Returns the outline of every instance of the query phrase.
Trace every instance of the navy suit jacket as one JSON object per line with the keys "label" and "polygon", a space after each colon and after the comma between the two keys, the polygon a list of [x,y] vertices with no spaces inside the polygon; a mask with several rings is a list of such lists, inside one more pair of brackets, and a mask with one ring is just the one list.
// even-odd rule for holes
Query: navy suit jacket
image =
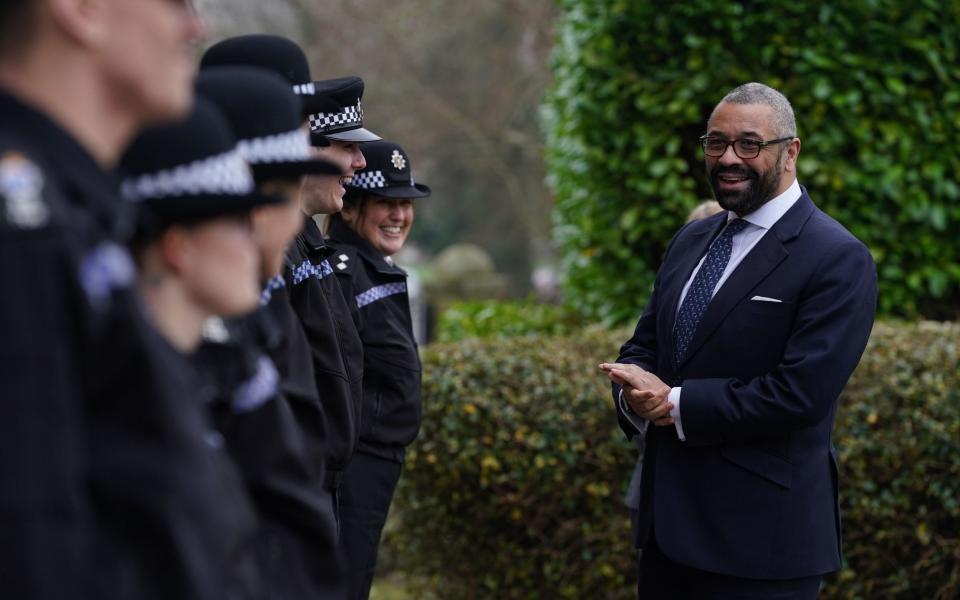
{"label": "navy suit jacket", "polygon": [[[801,197],[744,258],[712,299],[679,367],[672,366],[673,328],[682,287],[726,222],[727,212],[686,225],[673,238],[655,281],[654,290],[630,340],[622,348],[617,362],[633,363],[657,375],[670,386],[682,386],[680,412],[686,441],[681,443],[673,426],[648,428],[644,461],[637,547],[643,547],[653,533],[662,552],[674,561],[703,570],[747,578],[784,579],[816,575],[838,570],[841,561],[837,463],[830,438],[839,394],[859,361],[871,331],[876,303],[876,269],[868,249],[842,226],[817,208],[804,190]],[[638,431],[617,407],[621,428],[630,438]],[[779,299],[779,303],[751,300],[755,296]]]}

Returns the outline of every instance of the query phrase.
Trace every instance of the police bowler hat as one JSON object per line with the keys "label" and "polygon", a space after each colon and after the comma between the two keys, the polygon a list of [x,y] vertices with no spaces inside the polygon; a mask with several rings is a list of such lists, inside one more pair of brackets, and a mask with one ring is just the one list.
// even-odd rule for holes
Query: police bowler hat
{"label": "police bowler hat", "polygon": [[429,187],[414,181],[409,159],[401,147],[393,142],[383,140],[363,144],[361,148],[367,164],[363,170],[356,172],[348,186],[353,189],[388,198],[419,198],[428,197],[433,193]]}
{"label": "police bowler hat", "polygon": [[311,132],[311,139],[315,146],[327,146],[326,139],[348,142],[368,142],[382,139],[363,127],[363,113],[361,104],[364,88],[363,80],[359,77],[351,76],[314,82],[314,92],[334,107],[331,109],[312,113],[308,116]]}
{"label": "police bowler hat", "polygon": [[121,159],[120,168],[124,178],[121,187],[122,197],[140,207],[138,225],[142,234],[149,235],[172,224],[197,222],[246,211],[256,206],[284,202],[284,197],[257,193],[250,168],[239,151],[227,120],[213,103],[202,97],[197,97],[194,108],[186,119],[175,124],[147,129],[139,135]]}
{"label": "police bowler hat", "polygon": [[201,69],[219,65],[244,65],[261,67],[276,73],[288,81],[294,92],[301,97],[303,104],[301,116],[306,117],[308,114],[336,110],[336,105],[331,105],[327,99],[317,95],[306,56],[300,46],[291,40],[280,36],[264,34],[250,34],[225,39],[211,46],[202,56],[200,65]]}
{"label": "police bowler hat", "polygon": [[201,69],[196,85],[198,92],[215,103],[223,112],[232,127],[241,153],[250,165],[256,181],[261,182],[273,179],[296,178],[306,174],[342,175],[339,167],[321,158],[313,156],[308,133],[302,126],[300,114],[300,101],[284,80],[274,73],[258,67],[242,66],[217,66]]}

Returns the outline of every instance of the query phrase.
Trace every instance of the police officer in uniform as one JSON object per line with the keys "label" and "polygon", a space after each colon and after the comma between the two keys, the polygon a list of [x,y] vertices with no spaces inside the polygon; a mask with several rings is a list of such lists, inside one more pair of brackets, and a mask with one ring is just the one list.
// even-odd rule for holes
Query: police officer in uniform
{"label": "police officer in uniform", "polygon": [[268,68],[285,77],[303,101],[305,123],[309,124],[312,143],[319,155],[340,167],[342,176],[307,176],[300,196],[304,227],[288,251],[282,282],[273,283],[271,305],[281,296],[289,301],[308,343],[310,362],[328,426],[323,437],[313,436],[307,441],[324,452],[326,459],[326,487],[336,504],[343,472],[354,452],[359,434],[362,399],[362,344],[356,330],[358,315],[355,307],[345,302],[329,260],[335,252],[326,243],[312,216],[318,214],[331,214],[341,210],[345,181],[365,165],[358,143],[380,138],[363,127],[361,103],[363,83],[358,76],[312,82],[305,55],[295,43],[277,36],[251,35],[226,39],[210,47],[201,60],[201,68],[230,64],[249,64]]}
{"label": "police officer in uniform", "polygon": [[317,381],[330,426],[327,438],[327,487],[333,491],[340,523],[339,504],[343,474],[355,452],[362,420],[363,347],[358,333],[359,315],[356,305],[346,301],[332,265],[336,260],[336,249],[328,245],[312,215],[333,215],[342,208],[345,185],[355,172],[367,165],[359,146],[361,142],[379,140],[378,136],[364,128],[361,101],[364,89],[363,81],[356,76],[315,82],[316,94],[336,104],[336,110],[311,114],[309,118],[311,138],[319,156],[338,164],[345,176],[340,178],[325,176],[308,177],[301,194],[301,202],[305,216],[304,228],[291,250],[299,267],[293,274],[290,300],[302,323],[309,339]]}
{"label": "police officer in uniform", "polygon": [[[181,416],[165,410],[159,389],[165,385],[155,362],[146,360],[156,349],[134,293],[134,267],[120,240],[127,230],[114,180],[106,174],[141,124],[183,116],[190,106],[191,48],[203,29],[189,4],[152,0],[100,3],[92,7],[81,1],[10,0],[0,4],[0,291],[0,370],[4,415],[0,439],[0,565],[0,589],[9,598],[128,598],[130,574],[149,578],[150,554],[165,559],[190,551],[188,560],[198,557],[183,527],[171,531],[157,513],[166,513],[160,498],[140,495],[124,521],[116,520],[117,498],[148,485],[160,490],[180,476],[169,471],[168,455],[149,452],[131,432],[148,415],[159,415],[168,431],[185,433]],[[223,594],[205,595],[208,586],[168,571],[163,577],[177,582],[183,598],[222,598]],[[110,461],[119,456],[137,465],[144,480],[117,480]],[[177,451],[180,438],[172,437],[166,450]]]}
{"label": "police officer in uniform", "polygon": [[[342,575],[336,549],[336,527],[330,494],[324,488],[324,454],[311,451],[306,439],[322,439],[325,431],[324,415],[317,394],[285,394],[281,387],[277,363],[284,365],[284,377],[290,379],[284,331],[264,306],[248,317],[234,320],[211,319],[207,324],[204,342],[197,357],[211,381],[216,396],[212,407],[216,422],[245,478],[260,517],[259,556],[271,599],[340,598]],[[278,280],[282,287],[285,250],[303,225],[298,199],[303,177],[309,173],[339,175],[339,168],[312,155],[307,132],[301,125],[301,102],[282,78],[266,69],[243,66],[215,66],[202,69],[198,82],[198,91],[218,104],[228,117],[261,192],[283,195],[283,203],[254,209],[251,228],[261,256],[262,303],[269,304],[275,290],[269,282]],[[315,386],[310,363],[298,377],[307,377],[304,387]],[[310,353],[302,336],[299,350],[307,359]],[[295,328],[301,328],[287,303]]]}
{"label": "police officer in uniform", "polygon": [[362,145],[368,166],[353,177],[345,197],[343,210],[331,219],[328,238],[338,250],[334,267],[346,300],[358,308],[360,320],[359,332],[364,345],[363,416],[358,449],[345,472],[341,498],[342,546],[350,575],[350,599],[365,600],[369,595],[376,564],[378,546],[394,491],[400,477],[405,449],[416,438],[421,422],[421,365],[412,327],[406,272],[395,264],[390,257],[402,248],[414,219],[414,199],[431,196],[430,187],[414,181],[409,158],[399,145],[386,141],[376,141]]}
{"label": "police officer in uniform", "polygon": [[[212,313],[236,318],[258,307],[260,260],[251,225],[251,211],[284,202],[282,198],[257,191],[249,167],[224,116],[207,99],[199,97],[188,119],[177,124],[149,129],[139,136],[121,160],[123,197],[140,208],[132,247],[139,268],[138,285],[149,320],[158,334],[157,355],[167,371],[167,409],[178,413],[191,429],[170,457],[171,468],[180,474],[178,487],[166,486],[164,493],[173,505],[168,514],[171,529],[188,528],[194,547],[182,549],[180,556],[152,566],[165,573],[183,571],[210,586],[211,597],[260,598],[265,592],[255,552],[255,512],[220,434],[214,429],[207,413],[213,400],[188,358],[199,345],[204,322]],[[136,432],[159,453],[165,450],[165,438],[175,433],[143,428]],[[115,458],[114,475],[132,478],[139,476],[128,463]],[[164,597],[181,597],[182,592],[173,586],[163,587]],[[205,562],[184,560],[193,552],[208,557]],[[134,588],[129,596],[136,597],[145,592]],[[142,494],[156,493],[147,487]]]}

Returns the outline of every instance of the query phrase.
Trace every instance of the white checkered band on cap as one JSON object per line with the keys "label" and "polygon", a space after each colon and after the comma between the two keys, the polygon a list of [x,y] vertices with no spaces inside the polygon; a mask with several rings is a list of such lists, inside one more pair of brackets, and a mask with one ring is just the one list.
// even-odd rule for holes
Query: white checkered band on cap
{"label": "white checkered band on cap", "polygon": [[310,83],[302,84],[292,86],[295,94],[300,95],[315,95],[316,91],[314,83]]}
{"label": "white checkered band on cap", "polygon": [[213,194],[232,195],[243,195],[251,193],[254,189],[254,182],[248,165],[239,151],[235,149],[229,152],[173,168],[145,174],[127,179],[122,183],[122,194],[127,200],[135,202],[158,198],[188,195]]}
{"label": "white checkered band on cap", "polygon": [[365,189],[374,189],[387,187],[385,177],[380,169],[375,171],[366,171],[355,174],[351,179],[350,186]]}
{"label": "white checkered band on cap", "polygon": [[282,162],[296,162],[307,161],[311,159],[311,153],[309,141],[309,133],[299,128],[287,133],[243,140],[238,143],[238,149],[245,159],[251,164],[264,164]]}
{"label": "white checkered band on cap", "polygon": [[319,133],[334,132],[349,128],[354,128],[362,126],[363,113],[359,102],[357,105],[344,108],[342,111],[333,113],[317,113],[309,115],[309,120],[311,131]]}

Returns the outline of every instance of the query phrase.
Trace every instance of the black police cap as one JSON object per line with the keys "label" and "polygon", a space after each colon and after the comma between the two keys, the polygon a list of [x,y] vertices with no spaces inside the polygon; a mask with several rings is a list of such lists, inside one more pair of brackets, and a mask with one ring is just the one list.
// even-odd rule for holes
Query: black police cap
{"label": "black police cap", "polygon": [[388,198],[421,198],[430,196],[432,192],[428,186],[415,182],[412,175],[412,168],[408,156],[399,145],[389,141],[383,140],[363,144],[361,148],[367,164],[364,169],[355,173],[348,187]]}
{"label": "black police cap", "polygon": [[317,96],[306,56],[300,46],[291,40],[280,36],[264,34],[250,34],[225,39],[211,46],[202,56],[200,65],[201,69],[213,66],[232,65],[244,65],[261,67],[274,72],[281,76],[289,82],[294,92],[301,97],[303,104],[302,116],[334,109],[324,98]]}
{"label": "black police cap", "polygon": [[214,104],[199,96],[189,116],[178,123],[147,129],[139,135],[121,159],[120,168],[123,179],[121,190],[125,199],[137,205],[140,210],[140,234],[148,235],[172,224],[196,222],[247,211],[256,206],[284,201],[282,197],[257,193],[249,166],[240,153],[227,120]]}
{"label": "black police cap", "polygon": [[326,110],[313,113],[308,116],[311,132],[311,139],[315,145],[326,145],[323,138],[347,142],[366,142],[380,140],[381,138],[363,127],[363,113],[361,104],[364,88],[363,80],[359,77],[352,76],[314,82],[316,95],[325,99],[334,106],[333,110]]}
{"label": "black police cap", "polygon": [[308,133],[303,129],[300,114],[300,101],[284,80],[273,72],[261,68],[246,66],[218,66],[203,69],[198,76],[196,86],[198,92],[214,102],[223,112],[232,127],[241,153],[250,165],[256,180],[261,182],[273,179],[294,178],[307,174],[342,175],[339,167],[321,158],[312,156]]}

